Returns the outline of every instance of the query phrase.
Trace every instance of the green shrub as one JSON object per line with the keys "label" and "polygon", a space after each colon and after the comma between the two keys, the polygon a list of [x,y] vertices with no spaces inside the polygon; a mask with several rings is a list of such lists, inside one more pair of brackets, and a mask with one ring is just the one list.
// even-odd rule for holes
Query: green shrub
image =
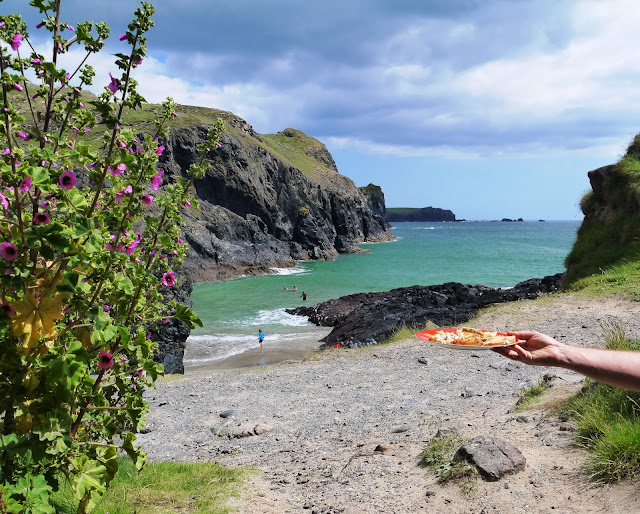
{"label": "green shrub", "polygon": [[[58,56],[75,44],[85,49],[87,59],[102,48],[110,30],[104,23],[83,22],[73,28],[62,20],[59,1],[30,0],[43,16],[42,28],[51,33],[51,58],[36,53],[20,15],[0,16],[0,49],[3,113],[0,122],[0,339],[0,493],[9,512],[51,513],[50,495],[66,482],[73,488],[76,512],[90,512],[108,488],[119,467],[118,453],[126,453],[140,470],[146,457],[134,443],[149,408],[142,395],[164,370],[152,360],[155,346],[150,336],[165,319],[177,318],[191,327],[201,322],[193,312],[176,302],[166,302],[162,293],[177,284],[174,270],[186,255],[187,246],[179,237],[180,208],[192,201],[189,193],[194,179],[203,178],[207,154],[218,145],[223,123],[217,123],[199,150],[200,160],[172,184],[163,185],[162,172],[154,169],[164,148],[157,141],[174,115],[174,104],[169,98],[159,111],[151,133],[140,136],[124,125],[123,112],[142,108],[144,99],[137,93],[132,75],[146,55],[146,33],[152,26],[153,7],[144,1],[121,38],[122,52],[117,54],[112,76],[99,78],[105,82],[104,91],[88,103],[82,89],[93,82],[94,70],[83,61],[68,71],[60,67]],[[98,125],[102,126],[102,145],[88,144],[83,135]],[[21,112],[15,105],[20,96],[30,108]],[[26,80],[25,74],[39,77],[36,85]]]}

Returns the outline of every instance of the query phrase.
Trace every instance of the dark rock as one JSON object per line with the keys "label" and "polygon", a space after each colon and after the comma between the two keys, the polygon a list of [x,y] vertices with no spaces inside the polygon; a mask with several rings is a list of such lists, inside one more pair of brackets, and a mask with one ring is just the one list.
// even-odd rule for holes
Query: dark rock
{"label": "dark rock", "polygon": [[480,285],[474,286],[451,282],[440,285],[404,287],[385,292],[363,293],[346,296],[308,307],[302,307],[286,310],[292,314],[305,316],[316,325],[334,327],[330,334],[322,340],[325,348],[339,344],[350,348],[366,346],[384,341],[404,326],[413,327],[421,327],[430,322],[438,326],[459,326],[473,317],[479,310],[492,304],[535,298],[542,294],[550,293],[558,290],[562,274],[522,282],[510,289],[496,289]]}
{"label": "dark rock", "polygon": [[235,416],[236,412],[237,411],[233,409],[229,409],[220,413],[219,416],[223,418],[229,418]]}
{"label": "dark rock", "polygon": [[[165,323],[159,322],[151,332],[151,340],[156,342],[158,347],[154,355],[154,361],[163,364],[165,373],[170,374],[184,374],[183,360],[186,341],[190,333],[189,329],[182,321],[175,319],[170,319]],[[192,303],[190,297],[193,287],[192,280],[184,268],[176,267],[174,270],[177,282],[175,286],[165,289],[163,296],[166,302],[175,301],[191,308]]]}
{"label": "dark rock", "polygon": [[525,458],[520,451],[508,442],[498,438],[489,438],[482,436],[478,436],[460,447],[456,454],[457,458],[465,459],[476,466],[481,475],[486,479],[490,481],[496,481],[506,475],[518,472],[524,470],[526,462]]}

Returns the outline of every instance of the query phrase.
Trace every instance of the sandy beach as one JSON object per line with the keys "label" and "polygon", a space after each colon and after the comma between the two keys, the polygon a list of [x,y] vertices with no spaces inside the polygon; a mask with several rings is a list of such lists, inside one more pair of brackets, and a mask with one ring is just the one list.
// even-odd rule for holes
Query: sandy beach
{"label": "sandy beach", "polygon": [[[213,367],[187,371],[185,376],[162,378],[148,396],[151,406],[147,425],[137,439],[153,461],[214,461],[230,467],[249,466],[258,470],[242,497],[232,505],[242,513],[407,513],[418,512],[451,513],[617,513],[640,512],[636,483],[601,487],[589,480],[585,455],[574,443],[572,424],[554,414],[553,406],[580,388],[583,378],[573,372],[515,364],[490,351],[463,351],[446,349],[411,338],[392,344],[353,350],[335,350],[299,356],[254,351]],[[469,325],[489,329],[536,329],[573,344],[599,347],[602,343],[602,324],[619,323],[630,337],[640,337],[640,304],[611,298],[588,299],[573,295],[562,295],[502,305],[480,314]],[[478,478],[471,492],[464,493],[457,484],[438,484],[434,476],[418,464],[421,452],[438,431],[454,432],[465,438],[487,435],[509,440],[526,458],[525,470],[491,483]],[[512,411],[523,389],[541,380],[546,373],[553,385],[538,408],[518,413]]]}

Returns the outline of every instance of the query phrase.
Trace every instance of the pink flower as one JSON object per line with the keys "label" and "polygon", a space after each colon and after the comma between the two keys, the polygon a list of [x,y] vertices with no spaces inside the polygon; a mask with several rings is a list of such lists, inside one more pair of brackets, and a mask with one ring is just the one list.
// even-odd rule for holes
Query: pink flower
{"label": "pink flower", "polygon": [[37,212],[33,217],[32,221],[34,225],[46,225],[50,223],[50,218],[48,213],[44,212]]}
{"label": "pink flower", "polygon": [[0,244],[0,257],[5,260],[12,261],[19,257],[17,247],[12,243],[8,242],[4,242]]}
{"label": "pink flower", "polygon": [[154,191],[158,189],[162,182],[163,171],[158,171],[152,178],[151,182],[152,186],[152,188]]}
{"label": "pink flower", "polygon": [[126,169],[126,165],[124,163],[120,163],[116,168],[117,169],[112,169],[110,166],[108,169],[113,176],[117,176],[122,174]]}
{"label": "pink flower", "polygon": [[99,352],[98,357],[98,367],[102,369],[107,369],[113,366],[114,362],[111,353],[103,351],[104,352]]}
{"label": "pink flower", "polygon": [[132,185],[130,184],[125,187],[124,192],[125,194],[129,194],[132,193]]}
{"label": "pink flower", "polygon": [[114,94],[116,94],[119,88],[119,83],[118,79],[115,78],[109,73],[111,80],[108,86],[107,86],[110,91]]}
{"label": "pink flower", "polygon": [[10,317],[14,315],[15,315],[15,311],[12,307],[10,303],[5,301],[1,304],[0,305],[0,313],[4,313],[6,315]]}
{"label": "pink flower", "polygon": [[25,141],[27,141],[32,138],[30,134],[27,134],[21,131],[16,132],[17,136]]}
{"label": "pink flower", "polygon": [[18,83],[14,83],[13,86],[16,90],[21,92],[23,91],[23,87],[19,84]]}
{"label": "pink flower", "polygon": [[20,33],[16,33],[12,38],[12,39],[10,44],[13,51],[17,51],[21,44],[23,38],[21,34]]}
{"label": "pink flower", "polygon": [[171,286],[175,285],[176,281],[175,274],[171,271],[164,273],[162,280],[162,284],[166,286]]}
{"label": "pink flower", "polygon": [[143,195],[141,198],[141,200],[144,204],[149,205],[153,202],[153,198],[155,198],[151,195]]}
{"label": "pink flower", "polygon": [[4,209],[9,209],[9,203],[6,197],[1,193],[0,194],[0,206],[1,204]]}
{"label": "pink flower", "polygon": [[164,150],[165,150],[165,146],[162,145],[158,147],[157,148],[155,151],[156,155],[161,156]]}
{"label": "pink flower", "polygon": [[121,34],[119,38],[120,41],[124,41],[127,37],[126,32],[125,34]]}
{"label": "pink flower", "polygon": [[136,239],[128,245],[125,251],[125,254],[129,256],[133,254],[140,241],[140,239]]}
{"label": "pink flower", "polygon": [[19,188],[21,192],[26,192],[29,190],[32,185],[32,178],[30,177],[26,177],[19,183]]}
{"label": "pink flower", "polygon": [[60,187],[64,189],[70,190],[74,188],[77,183],[77,179],[75,173],[69,170],[64,173],[60,176],[59,183]]}
{"label": "pink flower", "polygon": [[36,26],[37,29],[39,29],[43,27],[44,25],[45,27],[45,22],[43,21],[39,23]]}
{"label": "pink flower", "polygon": [[39,65],[41,64],[41,60],[37,58],[35,58],[31,60],[31,63],[35,65]]}

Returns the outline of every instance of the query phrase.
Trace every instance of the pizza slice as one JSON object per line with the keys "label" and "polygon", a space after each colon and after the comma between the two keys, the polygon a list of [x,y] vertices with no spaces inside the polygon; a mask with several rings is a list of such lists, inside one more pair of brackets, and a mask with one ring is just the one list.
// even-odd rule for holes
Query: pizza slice
{"label": "pizza slice", "polygon": [[481,330],[468,327],[464,327],[451,331],[439,330],[430,335],[430,340],[439,343],[466,346],[500,346],[517,343],[517,337],[511,336],[493,331]]}

